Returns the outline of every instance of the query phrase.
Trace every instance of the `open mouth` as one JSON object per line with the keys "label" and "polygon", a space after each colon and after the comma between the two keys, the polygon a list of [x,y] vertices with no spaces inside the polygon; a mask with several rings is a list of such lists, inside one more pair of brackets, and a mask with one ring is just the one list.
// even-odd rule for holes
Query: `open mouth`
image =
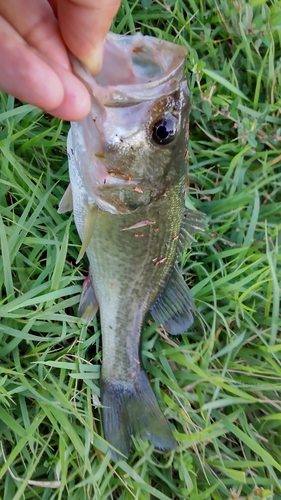
{"label": "open mouth", "polygon": [[133,36],[116,35],[111,33],[106,37],[103,67],[98,76],[93,77],[75,58],[73,62],[74,71],[88,87],[94,98],[98,99],[103,104],[109,106],[125,106],[142,102],[160,97],[176,90],[182,78],[183,69],[187,53],[184,47],[149,36],[144,36],[139,33]]}

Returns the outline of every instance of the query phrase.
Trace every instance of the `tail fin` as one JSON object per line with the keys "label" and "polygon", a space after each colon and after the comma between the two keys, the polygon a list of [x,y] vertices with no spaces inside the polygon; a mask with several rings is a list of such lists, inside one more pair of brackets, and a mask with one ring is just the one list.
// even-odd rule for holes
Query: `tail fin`
{"label": "tail fin", "polygon": [[[103,406],[102,413],[103,426],[105,438],[108,442],[126,456],[129,456],[132,435],[137,438],[147,440],[160,449],[171,449],[176,448],[177,444],[165,419],[160,409],[147,377],[144,371],[140,370],[136,374],[134,379],[129,381],[107,380],[102,380],[101,387],[101,398]],[[111,451],[113,460],[116,461],[122,457],[118,453]]]}

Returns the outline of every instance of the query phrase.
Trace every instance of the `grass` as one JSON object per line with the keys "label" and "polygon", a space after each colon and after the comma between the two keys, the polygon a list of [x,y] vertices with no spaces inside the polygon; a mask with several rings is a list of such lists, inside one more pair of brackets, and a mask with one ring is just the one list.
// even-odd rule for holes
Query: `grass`
{"label": "grass", "polygon": [[175,453],[156,453],[148,443],[136,443],[129,461],[112,464],[101,430],[99,406],[99,380],[101,349],[100,327],[96,321],[87,329],[76,316],[83,277],[87,271],[87,259],[75,265],[80,245],[72,217],[57,214],[58,203],[68,183],[65,141],[69,125],[44,115],[37,109],[17,102],[11,97],[2,95],[0,102],[1,131],[0,232],[2,255],[0,262],[0,434],[3,449],[0,453],[0,500],[118,499],[122,500],[181,499],[203,500],[281,498],[281,321],[280,317],[281,151],[281,45],[281,3],[277,1],[208,0],[124,1],[112,29],[120,33],[139,31],[184,44],[188,48],[187,75],[193,104],[190,122],[188,201],[207,214],[209,229],[180,261],[184,276],[192,286],[198,310],[198,317],[188,335],[170,338],[150,319],[145,326],[143,337],[144,364],[161,405],[174,430],[179,446]]}

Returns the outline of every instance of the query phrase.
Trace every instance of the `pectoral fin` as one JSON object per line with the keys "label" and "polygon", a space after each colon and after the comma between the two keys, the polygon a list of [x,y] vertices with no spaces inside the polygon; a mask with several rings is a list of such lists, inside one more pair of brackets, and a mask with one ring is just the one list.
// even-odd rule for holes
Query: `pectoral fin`
{"label": "pectoral fin", "polygon": [[151,313],[154,319],[161,324],[170,335],[177,335],[186,331],[193,324],[193,315],[195,308],[192,296],[190,290],[186,284],[176,264],[175,265],[170,276],[167,284],[163,292],[158,298],[151,309]]}
{"label": "pectoral fin", "polygon": [[95,204],[93,207],[88,207],[87,209],[86,216],[86,220],[84,234],[82,245],[77,259],[76,262],[77,264],[81,260],[88,246],[93,235],[94,228],[98,212],[98,208]]}
{"label": "pectoral fin", "polygon": [[194,237],[195,234],[204,232],[206,228],[206,223],[204,220],[205,216],[202,212],[194,211],[190,210],[186,208],[184,212],[180,234],[179,241],[179,249],[180,253],[184,251],[191,246],[192,243],[196,241]]}
{"label": "pectoral fin", "polygon": [[59,214],[66,213],[64,212],[71,211],[73,208],[72,189],[70,184],[69,184],[59,204],[58,211]]}
{"label": "pectoral fin", "polygon": [[84,280],[83,285],[79,306],[78,311],[78,315],[85,324],[89,324],[94,318],[98,310],[99,306],[98,302],[96,298],[92,281],[91,274]]}

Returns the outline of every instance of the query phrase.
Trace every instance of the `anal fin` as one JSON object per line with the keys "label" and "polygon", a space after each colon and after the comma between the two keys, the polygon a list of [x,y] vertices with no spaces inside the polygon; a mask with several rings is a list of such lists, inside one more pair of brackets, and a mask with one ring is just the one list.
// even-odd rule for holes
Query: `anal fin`
{"label": "anal fin", "polygon": [[193,315],[195,308],[192,295],[179,270],[177,265],[174,266],[166,286],[154,304],[151,309],[151,313],[154,319],[161,324],[169,334],[174,335],[186,332],[193,322]]}
{"label": "anal fin", "polygon": [[98,311],[99,305],[95,295],[94,287],[93,286],[91,274],[89,272],[89,276],[84,280],[83,285],[80,301],[78,309],[78,315],[83,322],[83,323],[88,324],[92,321]]}

